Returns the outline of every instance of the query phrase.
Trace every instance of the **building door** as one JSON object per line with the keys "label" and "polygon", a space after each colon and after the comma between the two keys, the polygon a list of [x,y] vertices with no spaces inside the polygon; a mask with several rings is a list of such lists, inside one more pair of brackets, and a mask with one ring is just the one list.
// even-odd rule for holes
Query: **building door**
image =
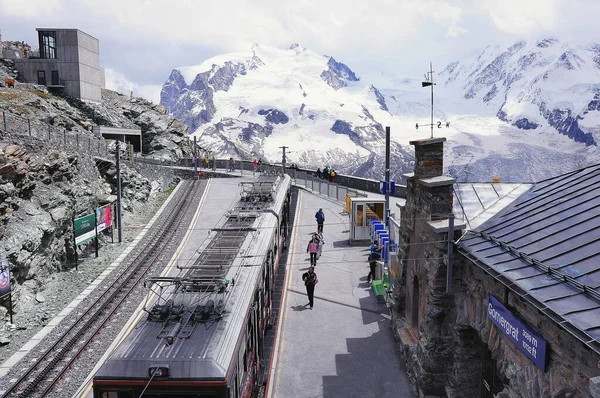
{"label": "building door", "polygon": [[370,238],[370,230],[367,224],[366,219],[365,207],[364,203],[353,203],[353,218],[354,222],[352,227],[354,232],[353,237],[356,240],[365,240]]}
{"label": "building door", "polygon": [[46,80],[45,71],[37,71],[38,85],[46,85]]}
{"label": "building door", "polygon": [[504,389],[504,385],[501,379],[498,375],[496,361],[492,358],[492,353],[488,348],[487,344],[483,344],[482,351],[482,371],[481,398],[494,398],[498,393]]}
{"label": "building door", "polygon": [[51,85],[54,86],[58,86],[59,84],[59,74],[57,70],[53,70],[52,72],[51,70]]}

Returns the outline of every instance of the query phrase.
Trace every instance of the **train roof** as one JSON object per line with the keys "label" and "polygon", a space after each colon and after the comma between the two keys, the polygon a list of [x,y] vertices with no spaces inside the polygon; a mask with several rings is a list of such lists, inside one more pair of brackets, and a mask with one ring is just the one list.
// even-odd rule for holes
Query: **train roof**
{"label": "train roof", "polygon": [[[245,318],[254,299],[254,293],[279,220],[272,212],[280,215],[290,183],[289,176],[263,175],[253,184],[243,184],[240,201],[227,211],[197,252],[176,277],[164,277],[150,278],[150,282],[159,283],[164,292],[145,318],[139,322],[95,375],[94,379],[148,379],[150,367],[169,366],[170,380],[222,380],[226,378],[239,338],[244,332]],[[166,338],[174,337],[172,345],[166,344]]]}

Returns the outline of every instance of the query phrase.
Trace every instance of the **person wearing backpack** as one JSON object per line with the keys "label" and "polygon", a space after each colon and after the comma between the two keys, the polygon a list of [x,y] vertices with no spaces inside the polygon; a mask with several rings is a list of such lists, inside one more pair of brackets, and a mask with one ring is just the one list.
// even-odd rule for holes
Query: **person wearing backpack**
{"label": "person wearing backpack", "polygon": [[310,255],[310,262],[311,266],[316,266],[317,258],[317,254],[319,250],[319,240],[316,235],[317,234],[313,234],[311,239],[308,244],[307,249],[307,253],[311,254]]}
{"label": "person wearing backpack", "polygon": [[305,284],[307,293],[309,300],[310,309],[312,310],[313,306],[314,298],[314,290],[315,286],[318,282],[318,278],[316,272],[315,274],[314,269],[312,266],[301,276]]}
{"label": "person wearing backpack", "polygon": [[323,233],[323,226],[325,219],[325,218],[322,207],[316,212],[315,216],[317,223],[317,233]]}
{"label": "person wearing backpack", "polygon": [[370,248],[370,253],[368,259],[369,263],[370,271],[367,277],[367,283],[370,283],[371,277],[375,280],[376,272],[377,260],[381,259],[381,253],[380,255],[381,250],[378,240],[374,240],[374,241]]}

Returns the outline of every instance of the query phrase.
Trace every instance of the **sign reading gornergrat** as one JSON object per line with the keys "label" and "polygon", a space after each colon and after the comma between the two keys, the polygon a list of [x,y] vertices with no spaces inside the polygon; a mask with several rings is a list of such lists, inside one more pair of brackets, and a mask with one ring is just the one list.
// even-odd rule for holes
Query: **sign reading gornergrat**
{"label": "sign reading gornergrat", "polygon": [[488,316],[492,321],[500,330],[504,334],[517,345],[517,347],[541,369],[546,371],[546,342],[542,337],[532,330],[500,303],[492,294],[488,294],[488,303],[487,312]]}

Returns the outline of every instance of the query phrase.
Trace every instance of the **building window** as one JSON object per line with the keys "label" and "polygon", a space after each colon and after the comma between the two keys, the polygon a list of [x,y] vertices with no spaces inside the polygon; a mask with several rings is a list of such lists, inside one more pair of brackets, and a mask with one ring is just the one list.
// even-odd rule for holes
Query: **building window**
{"label": "building window", "polygon": [[40,58],[49,59],[57,59],[56,52],[56,31],[40,31],[39,36]]}

